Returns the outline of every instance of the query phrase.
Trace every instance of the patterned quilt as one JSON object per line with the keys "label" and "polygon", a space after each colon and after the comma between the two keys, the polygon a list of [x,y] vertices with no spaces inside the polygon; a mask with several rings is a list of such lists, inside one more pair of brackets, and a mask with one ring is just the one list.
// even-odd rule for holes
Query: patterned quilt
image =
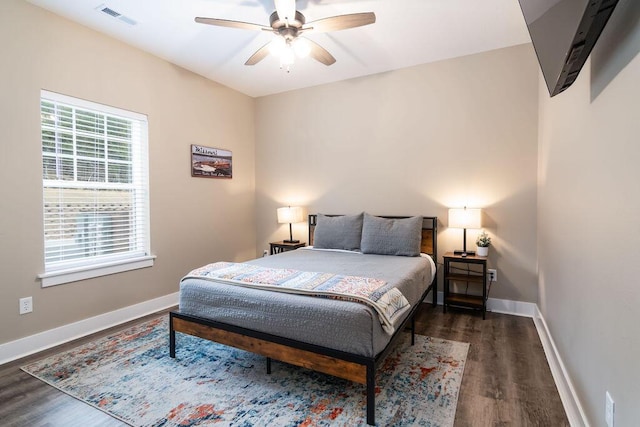
{"label": "patterned quilt", "polygon": [[368,305],[377,312],[383,329],[391,335],[395,330],[395,324],[410,307],[409,302],[396,287],[388,288],[385,281],[378,279],[318,272],[308,272],[291,269],[276,269],[241,263],[218,262],[193,270],[182,279],[195,278],[266,290],[300,294],[358,302]]}

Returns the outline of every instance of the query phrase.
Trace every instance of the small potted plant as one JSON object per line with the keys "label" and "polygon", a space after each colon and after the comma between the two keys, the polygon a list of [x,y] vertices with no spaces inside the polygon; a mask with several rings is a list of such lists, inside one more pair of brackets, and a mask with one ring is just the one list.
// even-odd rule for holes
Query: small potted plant
{"label": "small potted plant", "polygon": [[488,250],[491,243],[491,239],[489,235],[483,230],[478,236],[476,240],[477,250],[477,255],[480,256],[487,256],[488,254]]}

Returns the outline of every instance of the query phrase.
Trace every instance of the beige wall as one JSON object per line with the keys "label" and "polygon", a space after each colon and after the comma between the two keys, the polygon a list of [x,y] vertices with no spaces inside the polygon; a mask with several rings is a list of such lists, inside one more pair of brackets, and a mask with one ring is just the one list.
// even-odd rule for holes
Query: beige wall
{"label": "beige wall", "polygon": [[[254,183],[254,100],[164,61],[19,0],[3,0],[0,4],[0,38],[2,42],[0,61],[0,195],[2,206],[0,216],[0,343],[176,292],[179,280],[189,269],[215,259],[247,259],[255,254]],[[158,256],[155,265],[151,268],[42,289],[35,276],[43,271],[42,203],[39,125],[39,104],[40,88],[147,114],[149,123],[151,234],[152,253]],[[189,153],[191,143],[233,150],[234,176],[231,180],[191,178]],[[34,313],[18,315],[18,298],[33,295]]]}
{"label": "beige wall", "polygon": [[[288,227],[276,224],[276,208],[288,204],[307,206],[309,213],[355,213],[363,210],[376,214],[412,214],[435,215],[440,218],[440,254],[462,246],[462,230],[447,229],[447,207],[484,207],[486,228],[493,238],[490,265],[498,270],[499,281],[491,291],[491,297],[533,302],[537,300],[536,245],[537,106],[537,64],[531,44],[514,47],[256,99],[256,208],[258,253],[267,247],[269,241],[280,240],[288,235]],[[307,240],[306,224],[294,226],[295,237]],[[475,247],[475,232],[469,231],[469,245]]]}
{"label": "beige wall", "polygon": [[[621,1],[598,44],[574,85],[565,92],[551,99],[540,81],[539,208],[539,306],[570,377],[589,423],[594,426],[605,426],[605,392],[609,391],[615,402],[615,427],[637,426],[640,419],[640,341],[638,331],[638,315],[640,304],[640,162],[640,28],[637,24],[640,11],[639,2]],[[620,36],[612,43],[606,43],[617,32]]]}

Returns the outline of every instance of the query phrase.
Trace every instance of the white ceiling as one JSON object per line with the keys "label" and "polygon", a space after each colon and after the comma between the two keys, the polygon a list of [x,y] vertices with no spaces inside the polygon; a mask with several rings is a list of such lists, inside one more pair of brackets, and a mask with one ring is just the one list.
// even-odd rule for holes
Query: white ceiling
{"label": "white ceiling", "polygon": [[[29,0],[27,1],[132,45],[243,93],[255,97],[357,77],[530,42],[529,35],[517,0],[296,0],[297,9],[305,15],[307,22],[335,15],[375,11],[377,21],[372,25],[329,33],[311,34],[307,36],[328,50],[338,60],[334,65],[326,66],[310,58],[297,59],[289,74],[279,68],[279,59],[269,56],[255,66],[245,66],[244,62],[259,48],[272,39],[273,33],[217,27],[195,23],[194,17],[199,16],[244,21],[269,26],[269,16],[274,10],[273,0]],[[98,10],[102,4],[138,22],[131,26]]]}

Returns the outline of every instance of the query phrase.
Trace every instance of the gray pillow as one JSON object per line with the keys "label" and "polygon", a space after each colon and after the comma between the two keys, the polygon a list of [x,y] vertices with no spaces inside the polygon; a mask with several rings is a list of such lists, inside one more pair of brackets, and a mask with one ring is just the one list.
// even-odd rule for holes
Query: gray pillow
{"label": "gray pillow", "polygon": [[340,216],[332,217],[320,214],[317,215],[317,220],[314,232],[314,239],[313,246],[317,248],[326,249],[359,250],[361,241],[363,220],[363,213],[349,216]]}
{"label": "gray pillow", "polygon": [[394,255],[403,256],[419,256],[420,252],[423,220],[422,216],[399,219],[391,219],[376,217],[365,213],[364,216],[361,247],[362,252],[366,254]]}

